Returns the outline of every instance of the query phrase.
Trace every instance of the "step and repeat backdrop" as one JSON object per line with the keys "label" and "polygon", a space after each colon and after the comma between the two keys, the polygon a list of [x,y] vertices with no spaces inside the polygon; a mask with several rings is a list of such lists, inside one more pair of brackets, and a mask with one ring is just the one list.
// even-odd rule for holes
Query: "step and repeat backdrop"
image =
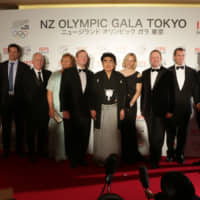
{"label": "step and repeat backdrop", "polygon": [[[31,65],[32,55],[36,52],[40,52],[46,57],[46,67],[52,71],[60,70],[60,61],[62,54],[69,52],[73,54],[80,49],[84,49],[88,51],[90,58],[90,68],[94,73],[102,69],[100,58],[103,52],[113,52],[117,58],[117,70],[122,70],[122,62],[125,55],[130,52],[134,52],[137,56],[138,61],[137,70],[141,72],[149,67],[149,55],[150,51],[156,48],[162,52],[163,58],[163,65],[167,67],[173,64],[173,50],[177,47],[184,47],[186,50],[186,63],[193,68],[200,71],[200,7],[125,7],[103,7],[58,8],[44,9],[22,10],[6,10],[0,12],[0,25],[1,29],[0,38],[0,62],[8,59],[7,50],[8,43],[16,43],[23,47],[23,52],[22,60]],[[200,156],[200,133],[196,124],[195,114],[193,113],[191,117],[188,140],[186,148],[186,155]],[[148,154],[148,140],[146,126],[138,108],[137,122],[139,149],[144,154]],[[93,132],[91,132],[90,152],[92,152],[92,146]],[[163,152],[165,155],[166,146],[164,146]]]}

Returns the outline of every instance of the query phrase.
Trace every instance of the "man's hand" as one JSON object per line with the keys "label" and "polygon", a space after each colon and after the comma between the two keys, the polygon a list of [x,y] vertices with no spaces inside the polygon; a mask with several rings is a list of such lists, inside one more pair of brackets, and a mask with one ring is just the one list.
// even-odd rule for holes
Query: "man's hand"
{"label": "man's hand", "polygon": [[95,121],[96,119],[96,111],[95,110],[91,110],[90,112],[91,116]]}
{"label": "man's hand", "polygon": [[124,109],[121,109],[120,112],[120,120],[124,120],[125,116],[125,112]]}
{"label": "man's hand", "polygon": [[167,120],[168,119],[169,119],[173,117],[173,114],[168,112],[168,114],[167,112],[165,116]]}
{"label": "man's hand", "polygon": [[147,189],[145,191],[145,196],[149,199],[151,199],[155,197],[155,196],[154,192],[153,194],[151,190]]}
{"label": "man's hand", "polygon": [[70,119],[70,115],[69,111],[63,111],[63,117],[64,119],[68,119],[69,120]]}

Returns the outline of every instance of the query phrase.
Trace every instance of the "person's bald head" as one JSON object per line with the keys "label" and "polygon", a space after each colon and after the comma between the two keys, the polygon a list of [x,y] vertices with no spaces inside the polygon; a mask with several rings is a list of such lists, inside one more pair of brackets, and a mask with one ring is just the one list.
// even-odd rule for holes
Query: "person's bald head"
{"label": "person's bald head", "polygon": [[44,58],[42,54],[37,52],[37,53],[34,54],[32,58],[33,67],[37,69],[37,70],[41,70],[43,68],[44,62]]}

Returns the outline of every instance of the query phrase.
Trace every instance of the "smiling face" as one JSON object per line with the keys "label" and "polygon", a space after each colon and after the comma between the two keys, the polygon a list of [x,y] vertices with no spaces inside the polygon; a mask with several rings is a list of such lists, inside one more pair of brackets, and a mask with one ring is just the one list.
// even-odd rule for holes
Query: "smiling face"
{"label": "smiling face", "polygon": [[107,72],[112,72],[112,71],[115,67],[116,64],[115,63],[112,57],[104,57],[102,63],[103,67],[106,73]]}
{"label": "smiling face", "polygon": [[88,54],[84,51],[83,51],[79,53],[78,54],[76,57],[76,62],[78,66],[79,64],[79,66],[84,68],[84,66],[85,68],[88,62]]}
{"label": "smiling face", "polygon": [[10,62],[11,61],[15,61],[19,58],[20,54],[20,53],[16,47],[10,47],[8,50],[8,54]]}
{"label": "smiling face", "polygon": [[185,51],[183,50],[177,50],[174,56],[174,62],[178,65],[183,65],[185,61]]}
{"label": "smiling face", "polygon": [[43,68],[44,63],[44,59],[43,55],[42,55],[38,53],[34,55],[32,61],[33,65],[35,69],[40,70]]}
{"label": "smiling face", "polygon": [[160,54],[157,52],[152,52],[150,56],[150,62],[153,68],[158,68],[161,64],[162,59]]}
{"label": "smiling face", "polygon": [[62,68],[63,70],[68,68],[72,67],[72,60],[70,56],[66,56],[62,58],[61,62]]}
{"label": "smiling face", "polygon": [[134,56],[129,55],[126,59],[125,62],[125,68],[128,69],[134,69],[136,64],[136,60]]}

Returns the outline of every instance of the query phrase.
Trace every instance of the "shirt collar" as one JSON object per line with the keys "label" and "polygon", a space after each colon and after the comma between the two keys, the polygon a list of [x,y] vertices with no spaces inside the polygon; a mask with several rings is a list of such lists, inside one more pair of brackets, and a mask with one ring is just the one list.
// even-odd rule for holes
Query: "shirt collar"
{"label": "shirt collar", "polygon": [[12,62],[13,63],[15,64],[13,65],[18,64],[18,60],[14,61],[9,60],[8,64],[9,62],[9,66]]}

